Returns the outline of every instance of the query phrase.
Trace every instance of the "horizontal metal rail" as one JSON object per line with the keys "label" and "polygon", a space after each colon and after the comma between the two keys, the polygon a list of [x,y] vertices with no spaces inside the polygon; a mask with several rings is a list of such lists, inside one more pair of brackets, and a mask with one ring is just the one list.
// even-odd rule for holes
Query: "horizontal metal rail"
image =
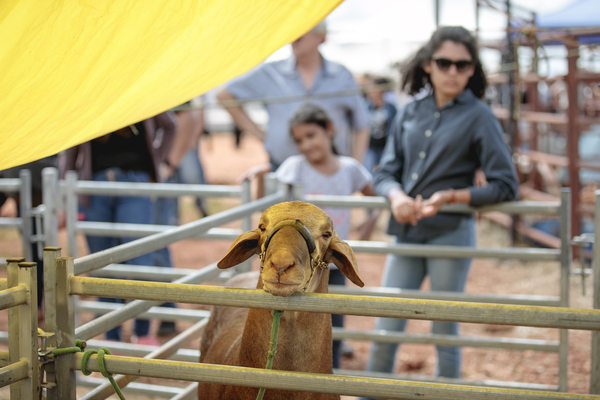
{"label": "horizontal metal rail", "polygon": [[21,283],[20,285],[0,291],[0,310],[2,310],[17,306],[26,303],[28,299],[27,292],[27,287]]}
{"label": "horizontal metal rail", "polygon": [[[144,345],[134,344],[126,342],[119,342],[104,340],[95,340],[91,339],[86,341],[88,348],[97,348],[104,347],[108,348],[114,353],[118,353],[122,355],[136,357],[144,357],[157,349],[157,346]],[[177,352],[165,358],[179,361],[194,362],[198,362],[200,354],[199,350],[178,348]],[[0,351],[0,367],[3,367],[9,364],[9,355],[8,351]],[[8,343],[8,332],[0,331],[0,343]]]}
{"label": "horizontal metal rail", "polygon": [[[93,222],[76,222],[75,227],[77,232],[92,236],[121,237],[143,237],[158,233],[165,232],[178,226],[170,225],[136,224],[122,223]],[[212,228],[207,232],[190,238],[201,239],[230,240],[234,240],[243,232],[239,229],[221,228]]]}
{"label": "horizontal metal rail", "polygon": [[[466,399],[475,400],[487,400],[491,398],[501,400],[532,399],[582,399],[599,400],[598,396],[579,394],[543,392],[428,383],[365,378],[319,374],[313,373],[270,370],[198,363],[186,363],[174,361],[142,359],[118,356],[105,356],[105,362],[108,372],[148,377],[195,381],[254,387],[260,387],[296,391],[308,391],[315,392],[357,396],[371,396],[390,399],[431,398],[446,400]],[[83,353],[75,353],[70,367],[75,370],[80,370]],[[87,363],[87,368],[92,371],[99,371],[97,355],[93,355]]]}
{"label": "horizontal metal rail", "polygon": [[[206,310],[200,310],[165,307],[153,307],[138,316],[142,318],[153,319],[158,319],[162,321],[190,321],[195,322],[210,317],[210,312]],[[78,301],[75,309],[79,312],[89,312],[98,315],[103,315],[113,311],[121,309],[124,305],[114,303],[91,301]]]}
{"label": "horizontal metal rail", "polygon": [[442,300],[484,303],[509,304],[524,305],[549,306],[561,306],[560,297],[556,296],[526,295],[508,294],[509,295],[494,294],[472,293],[415,290],[381,287],[367,287],[359,288],[350,286],[334,285],[329,285],[329,293],[334,294],[354,295],[405,298],[435,300]]}
{"label": "horizontal metal rail", "polygon": [[600,310],[577,309],[459,302],[354,296],[311,293],[298,293],[286,298],[271,295],[261,290],[229,288],[209,286],[175,284],[78,277],[70,278],[71,294],[104,297],[115,297],[148,300],[159,298],[164,302],[216,305],[311,312],[397,318],[524,326],[590,330],[600,330]]}
{"label": "horizontal metal rail", "polygon": [[[489,379],[481,380],[473,380],[439,377],[425,375],[409,374],[397,374],[374,372],[366,371],[350,370],[334,369],[334,373],[339,375],[383,379],[406,381],[414,381],[454,385],[461,385],[476,386],[491,387],[522,390],[549,391],[558,391],[558,386],[554,385],[531,383],[493,380]],[[460,397],[452,398],[452,400],[462,399]],[[489,397],[496,399],[493,395]]]}
{"label": "horizontal metal rail", "polygon": [[[160,297],[145,299],[133,301],[115,311],[110,312],[83,325],[75,329],[75,336],[79,339],[86,340],[94,337],[121,324],[129,319],[133,318],[155,306],[161,305],[164,301],[156,301],[155,299]],[[178,287],[182,284],[194,284],[203,282],[219,274],[220,270],[216,267],[216,263],[212,264],[176,281],[172,285]],[[119,293],[119,297],[126,298],[125,293],[115,292]],[[117,280],[107,280],[111,282]]]}
{"label": "horizontal metal rail", "polygon": [[[496,211],[511,214],[528,214],[532,213],[545,214],[559,214],[560,202],[520,201],[502,203],[486,206],[476,207],[472,207],[465,204],[450,204],[442,206],[440,212],[449,213],[467,213]],[[305,195],[302,200],[321,207],[369,208],[370,209],[389,209],[390,205],[389,201],[383,197],[365,196],[346,196],[324,195]]]}
{"label": "horizontal metal rail", "polygon": [[527,339],[505,338],[490,338],[459,336],[428,334],[410,334],[380,330],[371,331],[363,330],[351,330],[333,327],[333,338],[339,340],[344,340],[348,339],[352,340],[369,341],[384,343],[409,343],[428,344],[446,346],[487,348],[497,348],[511,350],[530,350],[548,352],[558,352],[559,341],[551,341]]}
{"label": "horizontal metal rail", "polygon": [[[179,348],[184,344],[200,336],[205,328],[208,321],[206,319],[195,324],[150,353],[146,355],[144,359],[152,359],[167,358],[176,353],[178,348]],[[81,400],[103,399],[111,395],[114,390],[109,382],[104,383],[92,391],[81,398]],[[125,375],[114,376],[114,380],[119,387],[125,387],[128,383],[133,381],[139,377],[139,374],[129,374]]]}
{"label": "horizontal metal rail", "polygon": [[[155,346],[134,344],[126,342],[118,342],[106,340],[89,340],[85,342],[89,348],[96,348],[105,347],[110,349],[114,353],[125,356],[138,357],[145,357],[159,348]],[[196,350],[179,348],[176,352],[163,358],[177,361],[194,362],[198,362],[200,356],[200,352],[197,348]]]}
{"label": "horizontal metal rail", "polygon": [[0,191],[5,192],[11,192],[9,193],[19,192],[21,187],[21,179],[15,178],[2,178],[4,179],[0,179]]}
{"label": "horizontal metal rail", "polygon": [[392,254],[417,257],[466,258],[489,258],[508,259],[558,261],[560,258],[560,250],[556,249],[520,248],[505,248],[479,247],[475,248],[458,246],[445,246],[418,244],[390,244],[385,242],[347,240],[347,242],[355,252],[378,254]]}
{"label": "horizontal metal rail", "polygon": [[0,218],[0,228],[7,229],[15,228],[17,229],[21,229],[22,225],[22,219],[20,218]]}
{"label": "horizontal metal rail", "polygon": [[93,272],[94,277],[105,277],[125,279],[161,281],[171,281],[182,278],[197,271],[197,269],[161,267],[148,266],[128,264],[112,264]]}
{"label": "horizontal metal rail", "polygon": [[195,382],[186,387],[179,395],[173,397],[171,400],[195,400],[197,397],[198,384],[199,383]]}
{"label": "horizontal metal rail", "polygon": [[0,387],[6,386],[28,378],[29,363],[26,359],[22,359],[14,363],[8,365],[0,369]]}
{"label": "horizontal metal rail", "polygon": [[250,203],[244,204],[222,212],[169,230],[165,232],[155,234],[77,259],[74,262],[75,274],[79,275],[105,266],[109,264],[121,262],[165,247],[175,242],[202,234],[211,229],[247,216],[254,212],[266,209],[270,206],[284,200],[285,192],[278,192]]}
{"label": "horizontal metal rail", "polygon": [[[186,388],[178,388],[170,386],[142,383],[131,382],[123,389],[124,395],[137,395],[166,398],[170,399],[174,396],[181,394]],[[106,383],[106,378],[84,377],[77,376],[77,387],[83,387],[94,388]]]}
{"label": "horizontal metal rail", "polygon": [[241,186],[225,185],[186,184],[130,182],[113,182],[91,181],[78,181],[75,190],[77,194],[92,195],[121,196],[144,196],[175,197],[187,195],[202,197],[241,197],[242,190]]}

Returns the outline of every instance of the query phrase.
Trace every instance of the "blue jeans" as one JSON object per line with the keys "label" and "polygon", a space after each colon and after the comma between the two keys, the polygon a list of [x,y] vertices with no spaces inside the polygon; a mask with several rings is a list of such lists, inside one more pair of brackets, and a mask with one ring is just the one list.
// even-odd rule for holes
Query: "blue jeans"
{"label": "blue jeans", "polygon": [[381,159],[383,152],[383,148],[373,148],[369,147],[366,152],[364,158],[364,165],[367,170],[372,174],[373,174],[375,168],[379,163]]}
{"label": "blue jeans", "polygon": [[[346,278],[341,271],[337,268],[330,268],[330,273],[328,283],[331,285],[345,285]],[[332,354],[333,368],[337,369],[340,368],[341,348],[342,340],[333,340],[332,345]],[[343,327],[344,323],[344,315],[338,314],[332,314],[332,327]]]}
{"label": "blue jeans", "polygon": [[[152,203],[149,197],[129,196],[109,196],[93,195],[89,207],[80,207],[87,221],[122,223],[152,224]],[[122,171],[116,167],[93,174],[92,180],[97,181],[109,181],[109,175],[113,181],[126,182],[149,182],[149,174],[142,171]],[[90,253],[95,253],[125,243],[135,240],[135,238],[118,238],[94,236],[86,236]],[[144,319],[135,319],[134,335],[141,336],[148,335],[150,322]],[[152,254],[145,254],[125,261],[126,264],[141,265],[152,265]],[[120,326],[106,332],[106,339],[120,341]],[[104,302],[125,303],[124,299],[106,298],[99,298]]]}
{"label": "blue jeans", "polygon": [[[430,275],[431,291],[463,292],[465,287],[472,259],[456,259],[412,257],[393,255],[388,255],[382,279],[382,286],[405,289],[419,289],[426,276]],[[402,241],[396,238],[396,243],[410,243],[475,247],[475,221],[471,218],[464,218],[456,229],[426,240],[416,242]],[[394,369],[395,355],[399,344],[373,343],[367,366],[367,371],[392,373]],[[459,347],[437,346],[438,360],[436,371],[437,376],[453,378],[460,378],[461,370],[461,351]],[[404,331],[407,320],[390,318],[376,318],[375,330]],[[434,320],[431,333],[445,335],[459,335],[459,323]]]}

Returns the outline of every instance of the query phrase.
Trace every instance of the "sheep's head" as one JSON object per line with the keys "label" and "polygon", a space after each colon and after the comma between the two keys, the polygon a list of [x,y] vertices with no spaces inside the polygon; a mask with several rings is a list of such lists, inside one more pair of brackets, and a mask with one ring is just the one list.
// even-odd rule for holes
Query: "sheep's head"
{"label": "sheep's head", "polygon": [[261,276],[264,289],[273,295],[289,296],[308,287],[310,292],[311,279],[314,274],[319,273],[315,269],[326,267],[328,263],[333,263],[355,284],[361,287],[365,284],[358,275],[356,260],[350,246],[339,238],[328,215],[319,208],[311,204],[298,201],[277,204],[264,211],[257,229],[242,234],[234,242],[224,257],[217,264],[220,269],[230,268],[246,260],[255,254],[260,254],[262,263]]}

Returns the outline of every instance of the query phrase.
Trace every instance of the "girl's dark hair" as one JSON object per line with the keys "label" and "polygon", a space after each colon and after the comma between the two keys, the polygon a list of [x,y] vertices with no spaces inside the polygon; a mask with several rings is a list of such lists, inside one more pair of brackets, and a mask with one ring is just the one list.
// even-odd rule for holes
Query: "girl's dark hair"
{"label": "girl's dark hair", "polygon": [[[326,130],[333,127],[333,123],[332,121],[324,109],[312,103],[304,103],[296,110],[289,122],[290,130],[294,127],[301,124],[315,124]],[[337,155],[339,154],[334,144],[332,138],[332,147],[333,153]]]}
{"label": "girl's dark hair", "polygon": [[450,26],[440,28],[434,32],[427,44],[420,48],[414,56],[404,63],[401,69],[402,78],[401,87],[407,90],[408,94],[414,95],[427,86],[431,87],[430,77],[422,67],[430,62],[434,53],[438,50],[445,41],[463,44],[467,49],[471,55],[474,67],[474,73],[467,83],[467,87],[479,98],[483,98],[487,84],[486,78],[481,63],[478,52],[478,48],[476,40],[470,32],[461,26]]}

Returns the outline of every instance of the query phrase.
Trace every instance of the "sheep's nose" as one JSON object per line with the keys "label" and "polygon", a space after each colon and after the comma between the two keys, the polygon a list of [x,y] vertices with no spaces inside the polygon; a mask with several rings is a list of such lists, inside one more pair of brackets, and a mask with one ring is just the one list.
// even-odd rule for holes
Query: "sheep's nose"
{"label": "sheep's nose", "polygon": [[277,271],[278,276],[283,275],[287,270],[295,265],[294,259],[288,255],[282,254],[278,255],[271,256],[271,264],[273,268]]}

